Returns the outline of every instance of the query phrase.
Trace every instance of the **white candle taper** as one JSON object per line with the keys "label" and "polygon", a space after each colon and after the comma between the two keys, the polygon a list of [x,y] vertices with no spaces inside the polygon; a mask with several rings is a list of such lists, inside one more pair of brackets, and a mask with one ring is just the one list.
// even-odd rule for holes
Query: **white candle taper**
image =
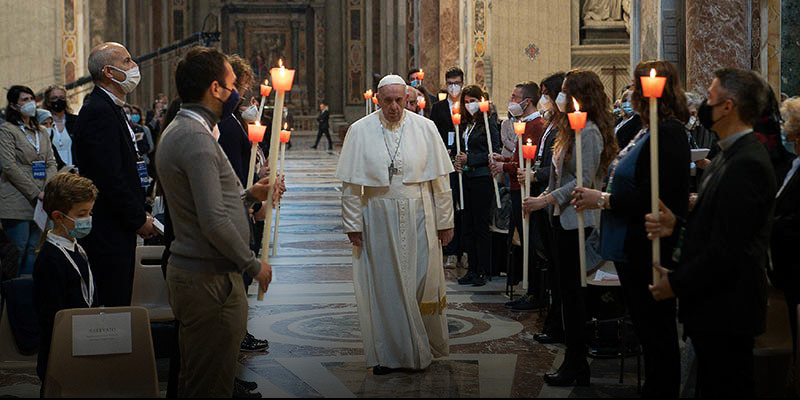
{"label": "white candle taper", "polygon": [[[489,101],[482,98],[479,104],[480,109],[483,113],[487,141],[488,151],[489,156],[491,157],[493,153],[493,148],[491,138],[491,131],[489,127],[488,119],[489,105]],[[493,175],[493,184],[496,197],[496,204],[497,208],[501,208],[501,203],[498,184],[496,176]]]}

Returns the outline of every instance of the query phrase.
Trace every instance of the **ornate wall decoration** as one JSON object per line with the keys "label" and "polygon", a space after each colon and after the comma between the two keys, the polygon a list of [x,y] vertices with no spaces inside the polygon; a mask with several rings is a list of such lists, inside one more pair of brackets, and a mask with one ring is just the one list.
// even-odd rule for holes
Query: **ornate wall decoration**
{"label": "ornate wall decoration", "polygon": [[364,22],[364,5],[362,0],[349,0],[347,4],[347,13],[345,33],[347,40],[347,49],[348,49],[346,74],[345,78],[346,84],[346,105],[362,105],[364,100],[362,95],[365,90],[364,49],[365,44],[364,31],[362,27]]}
{"label": "ornate wall decoration", "polygon": [[474,3],[473,18],[473,59],[472,64],[473,68],[473,83],[484,88],[485,82],[484,58],[486,50],[485,42],[486,40],[486,0],[476,0]]}
{"label": "ornate wall decoration", "polygon": [[74,0],[63,0],[62,4],[63,8],[62,51],[62,82],[68,83],[75,81],[78,77],[76,73],[77,57],[77,50],[76,46],[77,40],[77,33],[75,28],[76,24],[76,6]]}
{"label": "ornate wall decoration", "polygon": [[532,61],[534,61],[540,54],[540,49],[534,43],[530,43],[524,50],[525,55]]}

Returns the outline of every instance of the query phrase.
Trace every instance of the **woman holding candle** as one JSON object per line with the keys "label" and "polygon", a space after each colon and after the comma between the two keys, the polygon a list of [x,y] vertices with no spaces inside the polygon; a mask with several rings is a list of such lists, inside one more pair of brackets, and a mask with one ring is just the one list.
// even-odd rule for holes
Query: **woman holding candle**
{"label": "woman holding candle", "polygon": [[[643,397],[664,396],[678,398],[680,383],[680,360],[676,319],[676,299],[656,302],[648,289],[652,281],[652,251],[642,221],[651,208],[651,183],[650,126],[653,122],[648,117],[650,112],[649,99],[644,97],[641,77],[646,77],[654,68],[658,77],[667,77],[663,93],[657,104],[659,188],[660,198],[675,214],[685,218],[688,212],[690,150],[684,126],[689,119],[689,113],[675,67],[667,61],[649,61],[639,63],[635,70],[631,101],[635,111],[642,116],[645,128],[622,150],[609,169],[608,186],[605,192],[587,188],[579,188],[574,191],[572,202],[578,210],[603,209],[601,229],[601,253],[604,259],[614,261],[637,335],[644,351],[645,361],[645,383],[643,389]],[[670,265],[676,237],[663,239],[661,255],[662,265]]]}
{"label": "woman holding candle", "polygon": [[489,118],[488,128],[479,109],[479,101],[489,96],[477,85],[469,85],[463,89],[460,102],[463,106],[461,129],[464,135],[458,139],[461,140],[462,152],[455,157],[455,169],[463,174],[465,205],[463,213],[463,236],[469,261],[468,272],[458,283],[463,284],[471,284],[475,286],[485,286],[487,273],[490,269],[491,258],[490,233],[491,213],[495,207],[492,177],[488,161],[490,156],[487,140],[488,131],[494,149],[500,149],[501,145],[495,112]]}
{"label": "woman holding candle", "polygon": [[[586,273],[579,270],[579,215],[569,203],[572,198],[572,193],[577,184],[576,132],[565,118],[559,122],[553,153],[553,161],[547,190],[540,196],[526,198],[523,204],[524,212],[530,212],[542,209],[549,205],[553,208],[554,258],[561,293],[565,340],[567,350],[564,362],[556,373],[545,374],[544,381],[553,386],[568,386],[574,383],[584,386],[589,384],[590,371],[586,358],[586,346],[584,334],[584,325],[586,318],[584,295],[580,282],[580,273]],[[561,90],[555,101],[559,111],[566,113],[576,111],[572,99],[576,100],[587,119],[584,127],[580,132],[581,138],[580,155],[582,163],[582,187],[599,188],[608,167],[616,154],[617,145],[613,130],[613,118],[610,111],[610,101],[597,74],[589,70],[575,69],[566,74]],[[599,224],[599,212],[589,211],[584,214],[585,232],[587,236]]]}

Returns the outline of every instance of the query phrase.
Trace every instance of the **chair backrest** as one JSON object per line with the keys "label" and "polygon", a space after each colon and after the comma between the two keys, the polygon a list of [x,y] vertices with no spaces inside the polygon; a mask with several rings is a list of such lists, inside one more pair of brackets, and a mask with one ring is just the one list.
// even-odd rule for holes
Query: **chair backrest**
{"label": "chair backrest", "polygon": [[[152,320],[174,320],[168,299],[166,282],[165,282],[160,264],[160,261],[165,248],[164,246],[138,246],[136,249],[134,279],[133,283],[131,305],[146,307],[150,312]],[[143,261],[152,261],[150,264]]]}
{"label": "chair backrest", "polygon": [[20,351],[16,343],[9,321],[5,301],[3,301],[2,310],[2,315],[0,318],[0,369],[35,368],[37,361],[37,354],[27,355],[23,355]]}
{"label": "chair backrest", "polygon": [[[144,307],[113,307],[111,308],[86,308],[61,310],[56,314],[51,345],[43,391],[44,397],[159,397],[158,380],[148,313]],[[118,313],[131,313],[131,330],[132,352],[128,354],[120,354],[85,356],[73,356],[73,315],[97,315],[101,313],[111,314]]]}

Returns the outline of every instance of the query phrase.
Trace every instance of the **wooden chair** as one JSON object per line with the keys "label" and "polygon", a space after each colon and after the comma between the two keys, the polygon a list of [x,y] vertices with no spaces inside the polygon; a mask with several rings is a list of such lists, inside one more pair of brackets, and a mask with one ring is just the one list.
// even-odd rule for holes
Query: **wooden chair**
{"label": "wooden chair", "polygon": [[[155,398],[160,396],[148,314],[144,307],[113,307],[111,308],[85,308],[60,310],[55,317],[53,335],[43,391],[43,397],[140,397]],[[84,315],[98,315],[102,313],[110,314],[121,313],[131,313],[131,330],[132,352],[127,354],[119,354],[84,356],[73,356],[73,316]]]}
{"label": "wooden chair", "polygon": [[[146,308],[149,313],[151,322],[166,322],[176,320],[168,300],[167,287],[160,264],[161,257],[165,250],[165,246],[138,246],[136,249],[134,277],[131,302],[131,306],[140,306]],[[151,261],[151,263],[145,263],[145,261]]]}

